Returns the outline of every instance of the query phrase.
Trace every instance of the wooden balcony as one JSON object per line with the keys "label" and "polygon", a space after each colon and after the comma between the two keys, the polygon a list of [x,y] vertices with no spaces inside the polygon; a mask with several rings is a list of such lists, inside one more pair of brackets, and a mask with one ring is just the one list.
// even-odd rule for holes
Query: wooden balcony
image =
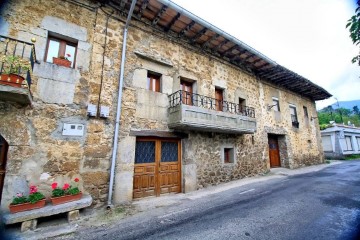
{"label": "wooden balcony", "polygon": [[254,108],[249,107],[225,101],[220,101],[216,99],[183,91],[176,92],[169,96],[170,102],[168,124],[169,128],[180,130],[190,130],[236,134],[254,133],[256,130],[256,125],[255,112]]}
{"label": "wooden balcony", "polygon": [[32,80],[32,72],[36,61],[35,48],[34,44],[26,42],[0,35],[0,101],[16,103],[24,106],[31,105],[32,99],[30,88]]}

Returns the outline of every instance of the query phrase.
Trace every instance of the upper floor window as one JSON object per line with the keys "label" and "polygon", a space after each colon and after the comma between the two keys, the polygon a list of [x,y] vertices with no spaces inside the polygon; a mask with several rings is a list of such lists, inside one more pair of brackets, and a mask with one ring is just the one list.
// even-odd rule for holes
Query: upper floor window
{"label": "upper floor window", "polygon": [[274,97],[272,99],[272,104],[274,111],[280,111],[279,99]]}
{"label": "upper floor window", "polygon": [[147,77],[147,84],[146,89],[149,90],[156,92],[160,92],[160,83],[161,75],[156,73],[148,72]]}
{"label": "upper floor window", "polygon": [[223,152],[222,156],[223,158],[223,162],[224,164],[235,163],[235,161],[234,148],[223,148]]}
{"label": "upper floor window", "polygon": [[308,112],[307,107],[303,106],[304,116],[306,121],[308,118]]}
{"label": "upper floor window", "polygon": [[55,37],[49,37],[48,39],[46,51],[46,56],[45,61],[48,62],[53,63],[53,59],[56,58],[64,58],[70,61],[71,62],[70,67],[74,69],[75,63],[75,59],[77,48],[77,44],[75,41],[73,42]]}
{"label": "upper floor window", "polygon": [[290,105],[289,108],[290,108],[290,112],[292,124],[293,127],[299,128],[299,123],[297,117],[296,106],[292,105]]}

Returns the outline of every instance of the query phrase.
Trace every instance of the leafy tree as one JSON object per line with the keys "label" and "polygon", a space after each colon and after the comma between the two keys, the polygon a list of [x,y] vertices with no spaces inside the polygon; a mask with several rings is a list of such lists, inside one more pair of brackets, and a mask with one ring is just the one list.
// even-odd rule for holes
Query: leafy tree
{"label": "leafy tree", "polygon": [[[360,43],[360,0],[358,0],[357,3],[358,7],[356,8],[355,13],[348,21],[346,28],[349,28],[350,36],[350,37],[355,45],[359,45]],[[359,66],[360,64],[360,54],[359,54],[352,59],[352,63],[358,62]]]}
{"label": "leafy tree", "polygon": [[355,115],[359,115],[360,117],[360,112],[358,106],[354,106],[353,108],[353,112]]}

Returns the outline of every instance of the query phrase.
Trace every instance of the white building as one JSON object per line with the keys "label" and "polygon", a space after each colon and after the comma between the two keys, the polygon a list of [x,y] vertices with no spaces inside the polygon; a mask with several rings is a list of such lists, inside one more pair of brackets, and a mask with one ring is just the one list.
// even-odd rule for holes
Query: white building
{"label": "white building", "polygon": [[360,128],[352,126],[345,125],[339,124],[335,124],[331,127],[321,131],[322,143],[324,152],[326,157],[335,158],[343,158],[345,155],[360,154]]}

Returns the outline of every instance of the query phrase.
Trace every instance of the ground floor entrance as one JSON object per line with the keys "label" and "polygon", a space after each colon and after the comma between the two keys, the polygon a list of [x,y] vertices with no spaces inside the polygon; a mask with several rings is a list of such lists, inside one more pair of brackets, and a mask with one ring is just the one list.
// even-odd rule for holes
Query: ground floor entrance
{"label": "ground floor entrance", "polygon": [[8,148],[8,144],[4,138],[0,135],[0,201],[1,203],[2,193],[4,183],[6,168],[7,156]]}
{"label": "ground floor entrance", "polygon": [[281,166],[280,159],[279,147],[278,138],[276,135],[268,135],[269,154],[270,162],[270,166],[271,168],[275,167],[279,167]]}
{"label": "ground floor entrance", "polygon": [[177,193],[181,192],[181,141],[178,139],[150,138],[137,138],[135,149],[135,161],[133,187],[133,199],[151,196],[158,196],[165,193]]}

